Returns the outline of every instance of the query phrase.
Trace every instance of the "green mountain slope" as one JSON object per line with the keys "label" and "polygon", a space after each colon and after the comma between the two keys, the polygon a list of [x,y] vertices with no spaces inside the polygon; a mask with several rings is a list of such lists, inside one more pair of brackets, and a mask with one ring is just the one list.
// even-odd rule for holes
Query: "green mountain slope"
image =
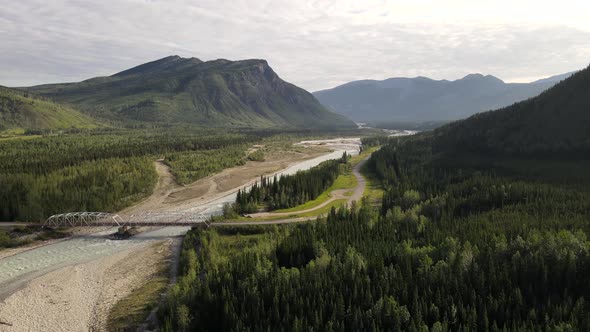
{"label": "green mountain slope", "polygon": [[354,128],[354,123],[340,115],[328,111],[308,92],[282,80],[277,75],[264,60],[250,60],[238,61],[218,60],[206,62],[193,58],[188,59],[175,56],[171,56],[141,65],[108,77],[99,77],[77,83],[45,85],[29,88],[29,90],[50,97],[55,100],[75,105],[85,112],[94,116],[123,121],[178,123],[189,123],[214,126],[281,127],[311,127]]}
{"label": "green mountain slope", "polygon": [[441,80],[435,80],[424,77],[408,78],[392,78],[381,81],[371,80],[355,81],[331,89],[314,92],[314,96],[326,107],[357,121],[378,123],[405,122],[415,123],[435,121],[440,122],[447,122],[466,118],[478,112],[498,109],[538,95],[561,80],[574,74],[568,73],[529,83],[506,83],[492,75],[471,74],[455,81]]}
{"label": "green mountain slope", "polygon": [[433,132],[434,137],[435,151],[460,151],[511,154],[516,155],[566,153],[581,156],[587,156],[590,151],[590,66],[565,80],[538,96],[499,110],[477,114],[465,120],[455,122],[437,129]]}
{"label": "green mountain slope", "polygon": [[4,87],[0,87],[0,130],[14,129],[18,128],[25,129],[54,129],[77,128],[92,128],[97,126],[97,121],[69,107],[57,104],[47,100],[34,96],[30,93]]}

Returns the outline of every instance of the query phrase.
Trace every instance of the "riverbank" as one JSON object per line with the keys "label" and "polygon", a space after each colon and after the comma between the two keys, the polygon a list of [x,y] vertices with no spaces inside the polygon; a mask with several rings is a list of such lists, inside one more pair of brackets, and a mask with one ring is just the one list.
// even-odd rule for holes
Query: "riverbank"
{"label": "riverbank", "polygon": [[[142,233],[127,240],[118,241],[107,239],[106,233],[90,234],[32,249],[0,260],[0,291],[8,287],[11,294],[0,306],[0,321],[6,321],[14,326],[0,325],[0,331],[37,331],[102,329],[104,325],[96,325],[97,321],[106,322],[105,314],[127,294],[120,289],[137,289],[155,277],[141,273],[152,271],[148,267],[154,262],[162,262],[162,257],[149,254],[151,247],[187,232],[189,227],[168,227]],[[175,186],[171,189],[155,190],[157,200],[147,200],[140,203],[145,209],[194,211],[210,215],[221,212],[224,202],[235,200],[235,187],[213,195],[209,190],[199,197],[187,194],[188,199],[177,200],[177,204],[167,204],[167,198],[178,199],[177,189],[182,190],[187,188]],[[274,163],[268,171],[272,173],[292,173],[312,167],[327,159],[340,157],[343,151],[327,152],[335,148],[331,144],[348,144],[352,150],[356,147],[347,143],[321,143],[310,148],[303,146],[297,147],[285,163],[269,158]],[[252,173],[238,181],[246,186],[261,175],[254,164],[249,166]],[[236,184],[230,171],[223,171],[231,185]],[[105,305],[97,309],[96,302],[101,302]],[[169,185],[169,181],[163,181],[162,185]],[[111,288],[119,291],[110,293]],[[43,316],[47,318],[47,322],[42,321]],[[221,182],[225,178],[217,176]],[[162,193],[169,193],[162,198]],[[146,267],[145,271],[137,270]],[[304,149],[310,149],[308,154]]]}
{"label": "riverbank", "polygon": [[85,263],[63,267],[33,280],[25,287],[17,291],[0,304],[0,320],[11,325],[0,325],[0,331],[80,331],[84,330],[105,331],[108,312],[112,305],[132,292],[146,280],[150,279],[162,261],[165,252],[162,248],[172,241],[169,239],[152,244],[143,250],[132,249]]}

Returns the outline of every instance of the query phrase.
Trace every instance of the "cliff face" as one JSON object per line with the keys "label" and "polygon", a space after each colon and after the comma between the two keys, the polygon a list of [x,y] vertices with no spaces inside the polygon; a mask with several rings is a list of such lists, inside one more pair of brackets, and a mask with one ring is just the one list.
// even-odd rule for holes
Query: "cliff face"
{"label": "cliff face", "polygon": [[354,123],[342,116],[329,111],[320,104],[312,94],[281,79],[264,60],[229,61],[223,59],[205,62],[194,58],[181,58],[177,56],[171,56],[135,67],[108,77],[99,77],[76,83],[45,85],[28,88],[29,90],[50,97],[54,100],[71,104],[83,111],[94,116],[122,121],[177,123],[189,123],[216,126],[337,128],[354,127]]}

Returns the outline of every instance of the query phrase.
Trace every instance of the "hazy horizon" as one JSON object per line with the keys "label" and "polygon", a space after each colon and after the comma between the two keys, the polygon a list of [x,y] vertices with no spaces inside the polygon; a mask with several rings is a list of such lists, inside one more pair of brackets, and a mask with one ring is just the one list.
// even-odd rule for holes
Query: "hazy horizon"
{"label": "hazy horizon", "polygon": [[590,4],[580,1],[562,1],[558,3],[547,1],[498,1],[494,2],[453,0],[443,4],[432,1],[371,1],[361,4],[350,0],[333,4],[321,1],[278,2],[274,1],[201,1],[197,4],[187,1],[151,1],[129,0],[98,4],[64,0],[48,3],[38,0],[26,0],[0,7],[0,23],[5,50],[0,56],[0,85],[17,86],[79,81],[93,77],[110,75],[137,65],[175,54],[184,57],[196,57],[204,61],[222,58],[237,60],[252,58],[265,59],[282,78],[309,91],[322,90],[355,80],[424,76],[429,78],[455,80],[473,72],[495,76],[507,82],[528,82],[585,68],[590,61],[590,23],[585,16],[590,10]]}

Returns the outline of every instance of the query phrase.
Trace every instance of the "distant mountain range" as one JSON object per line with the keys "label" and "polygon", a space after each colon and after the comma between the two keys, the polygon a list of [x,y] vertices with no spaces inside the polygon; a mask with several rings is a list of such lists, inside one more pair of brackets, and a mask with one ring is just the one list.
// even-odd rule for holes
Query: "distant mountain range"
{"label": "distant mountain range", "polygon": [[579,159],[587,159],[590,155],[590,67],[572,75],[536,97],[515,104],[499,110],[477,114],[467,119],[451,123],[435,130],[432,134],[436,152],[472,152],[483,153],[488,156],[497,153],[513,155],[541,154],[559,159],[564,153]]}
{"label": "distant mountain range", "polygon": [[30,93],[0,86],[0,131],[17,128],[21,129],[55,129],[78,128],[93,128],[99,126],[99,122],[92,118],[77,111],[70,107],[54,103],[47,99]]}
{"label": "distant mountain range", "polygon": [[222,59],[204,62],[195,58],[182,58],[178,56],[170,56],[105,77],[97,77],[77,83],[51,84],[31,87],[23,89],[48,98],[56,102],[69,105],[94,118],[106,120],[112,123],[186,123],[209,126],[255,127],[354,128],[354,123],[343,116],[329,111],[310,93],[282,80],[264,60],[227,61]]}
{"label": "distant mountain range", "polygon": [[537,95],[565,78],[570,77],[573,73],[559,75],[529,83],[506,83],[496,77],[489,75],[471,74],[455,81],[441,80],[435,80],[424,77],[408,78],[392,78],[380,81],[374,80],[364,80],[351,82],[331,89],[314,92],[315,97],[324,105],[331,110],[346,116],[356,121],[378,123],[382,122],[393,123],[410,123],[438,121],[450,121],[464,118],[479,112],[501,108]]}

